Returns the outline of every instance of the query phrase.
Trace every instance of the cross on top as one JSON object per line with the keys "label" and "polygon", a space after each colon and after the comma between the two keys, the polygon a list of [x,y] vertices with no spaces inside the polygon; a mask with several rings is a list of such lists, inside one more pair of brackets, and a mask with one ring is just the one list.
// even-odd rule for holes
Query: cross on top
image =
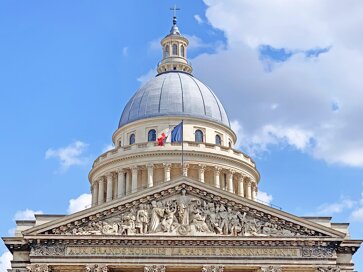
{"label": "cross on top", "polygon": [[176,12],[181,9],[177,7],[175,3],[174,7],[173,7],[169,9],[173,11],[173,17],[176,18]]}

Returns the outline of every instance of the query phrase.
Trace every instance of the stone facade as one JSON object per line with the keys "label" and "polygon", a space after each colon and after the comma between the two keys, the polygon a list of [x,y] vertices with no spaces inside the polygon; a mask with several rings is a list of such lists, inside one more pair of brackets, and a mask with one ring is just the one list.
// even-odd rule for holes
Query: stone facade
{"label": "stone facade", "polygon": [[[162,115],[123,123],[112,136],[115,148],[99,156],[95,161],[89,175],[92,197],[92,207],[67,216],[36,215],[36,221],[18,221],[15,237],[2,238],[14,257],[11,272],[63,272],[67,271],[100,272],[176,272],[181,271],[222,272],[226,271],[263,272],[353,272],[352,255],[360,248],[361,240],[350,240],[346,224],[334,224],[327,218],[301,218],[263,204],[256,200],[260,175],[253,160],[247,155],[233,148],[236,141],[236,135],[229,126],[217,98],[206,86],[202,87],[211,100],[204,102],[204,116],[190,114],[186,116]],[[163,58],[158,68],[159,75],[165,73],[191,73],[192,69],[186,58],[188,40],[180,34],[175,17],[171,33],[162,40]],[[160,146],[156,140],[157,135],[165,134],[183,120],[183,142],[167,142]],[[196,80],[187,76],[184,92],[202,92]],[[178,83],[183,86],[182,77],[178,74]],[[213,122],[212,106],[217,114]]]}

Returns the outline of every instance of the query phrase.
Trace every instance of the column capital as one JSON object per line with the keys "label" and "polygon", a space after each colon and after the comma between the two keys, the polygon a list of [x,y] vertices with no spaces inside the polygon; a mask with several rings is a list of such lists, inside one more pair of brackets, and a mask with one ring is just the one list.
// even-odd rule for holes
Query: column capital
{"label": "column capital", "polygon": [[129,168],[133,171],[137,171],[139,169],[138,165],[134,165]]}
{"label": "column capital", "polygon": [[216,166],[215,165],[214,170],[216,174],[220,174],[221,170],[222,172],[222,167]]}
{"label": "column capital", "polygon": [[105,180],[104,176],[100,176],[98,179],[99,182],[103,182]]}
{"label": "column capital", "polygon": [[233,169],[227,169],[227,173],[230,174],[234,175],[233,174],[237,172]]}
{"label": "column capital", "polygon": [[119,168],[118,170],[117,168],[117,173],[119,174],[123,174],[127,171],[123,168]]}
{"label": "column capital", "polygon": [[171,163],[163,163],[164,168],[170,168],[171,167]]}
{"label": "column capital", "polygon": [[109,172],[105,175],[107,179],[112,178],[114,174],[114,172]]}
{"label": "column capital", "polygon": [[146,163],[146,167],[149,169],[150,168],[154,168],[154,164],[152,163],[148,163],[147,165]]}
{"label": "column capital", "polygon": [[198,168],[199,166],[198,170],[200,173],[204,173],[206,168],[206,165],[200,164],[198,164]]}

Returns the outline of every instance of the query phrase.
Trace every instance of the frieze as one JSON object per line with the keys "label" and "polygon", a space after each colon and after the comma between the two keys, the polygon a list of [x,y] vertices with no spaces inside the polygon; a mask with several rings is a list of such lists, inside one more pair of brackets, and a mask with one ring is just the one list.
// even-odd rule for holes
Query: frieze
{"label": "frieze", "polygon": [[108,247],[104,246],[90,247],[82,247],[70,246],[66,248],[65,256],[71,256],[75,257],[84,256],[97,256],[120,257],[136,256],[140,257],[143,256],[148,257],[153,256],[174,257],[172,256],[185,257],[195,256],[204,257],[213,257],[217,256],[226,257],[293,257],[291,258],[301,257],[301,248],[256,248],[252,247],[248,248],[229,247],[201,247],[197,248],[187,247]]}
{"label": "frieze", "polygon": [[163,243],[155,244],[150,244],[142,243],[138,246],[135,242],[127,246],[123,245],[100,245],[94,246],[57,244],[53,245],[39,244],[31,246],[30,256],[120,256],[207,256],[211,257],[216,256],[227,256],[266,257],[278,257],[321,258],[323,259],[335,257],[335,250],[329,247],[320,247],[316,248],[307,246],[273,246],[266,244],[254,247],[252,243],[248,246],[239,246],[232,241],[227,245],[224,243],[215,243],[213,247],[201,241],[189,241],[197,243],[188,243],[188,241],[179,241],[179,244],[172,244],[167,241],[163,241]]}
{"label": "frieze", "polygon": [[[318,235],[318,233],[263,213],[221,198],[190,186],[180,186],[173,189],[166,190],[148,197],[121,206],[117,209],[112,209],[89,217],[88,220],[84,219],[53,230],[54,234],[75,235],[115,235],[128,236],[147,235],[180,236],[210,236],[271,237],[314,236]],[[167,196],[174,193],[174,196]],[[178,190],[179,194],[175,195]]]}

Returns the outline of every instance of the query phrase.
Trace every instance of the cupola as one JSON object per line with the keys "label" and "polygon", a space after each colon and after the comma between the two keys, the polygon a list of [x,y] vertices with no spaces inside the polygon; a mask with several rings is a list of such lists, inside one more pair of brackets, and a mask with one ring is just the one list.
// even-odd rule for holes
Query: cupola
{"label": "cupola", "polygon": [[182,36],[177,25],[177,19],[174,14],[173,20],[173,24],[169,34],[161,40],[161,43],[163,55],[162,59],[158,65],[157,70],[158,74],[171,71],[180,71],[188,73],[192,73],[192,68],[190,63],[187,59],[187,48],[189,43],[188,39]]}

